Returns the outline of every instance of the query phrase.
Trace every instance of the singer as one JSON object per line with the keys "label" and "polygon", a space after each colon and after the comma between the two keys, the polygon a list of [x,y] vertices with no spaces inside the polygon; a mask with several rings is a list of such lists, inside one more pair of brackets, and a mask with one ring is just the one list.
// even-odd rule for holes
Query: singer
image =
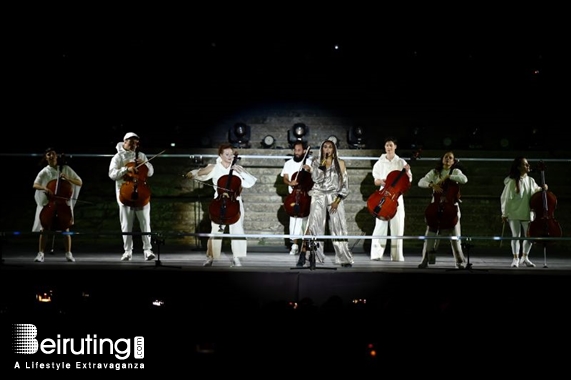
{"label": "singer", "polygon": [[[311,197],[310,210],[305,234],[311,236],[324,235],[327,217],[329,215],[329,229],[332,235],[342,237],[347,235],[347,225],[343,201],[349,193],[347,172],[345,162],[338,157],[335,144],[329,140],[325,140],[322,144],[320,149],[319,158],[311,163],[311,173],[314,184],[309,193]],[[332,243],[335,253],[335,263],[344,267],[352,267],[353,257],[346,239],[333,239]],[[316,245],[316,259],[323,264],[325,260],[323,241]],[[304,242],[297,266],[306,265],[309,258],[306,252],[306,245]]]}

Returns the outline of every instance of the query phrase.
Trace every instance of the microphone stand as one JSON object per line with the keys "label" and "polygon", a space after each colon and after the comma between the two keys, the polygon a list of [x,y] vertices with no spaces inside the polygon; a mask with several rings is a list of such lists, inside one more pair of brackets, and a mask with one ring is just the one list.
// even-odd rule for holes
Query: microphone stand
{"label": "microphone stand", "polygon": [[[303,266],[305,263],[305,254],[307,253],[300,250],[300,257],[297,266],[289,269],[304,269],[302,270],[308,269],[312,271],[318,269],[335,270],[338,268],[334,267],[316,267],[316,251],[318,247],[319,249],[319,244],[316,240],[315,235],[309,240],[307,240],[307,244],[306,249],[309,248],[310,252],[309,262],[309,266]],[[305,240],[302,244],[302,248],[305,244],[306,246]]]}
{"label": "microphone stand", "polygon": [[155,269],[159,267],[166,267],[180,269],[182,268],[179,266],[177,266],[163,265],[160,259],[160,254],[161,248],[160,250],[161,245],[163,245],[165,241],[161,234],[159,233],[157,234],[153,234],[153,243],[156,245],[157,249],[157,253],[155,261],[155,265],[153,267],[145,266],[141,267],[144,268],[151,268]]}

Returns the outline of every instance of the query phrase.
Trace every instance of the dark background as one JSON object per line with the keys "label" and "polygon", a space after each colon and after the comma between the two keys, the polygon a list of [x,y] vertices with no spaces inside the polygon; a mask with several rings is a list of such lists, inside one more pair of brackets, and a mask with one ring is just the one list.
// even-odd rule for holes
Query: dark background
{"label": "dark background", "polygon": [[244,4],[235,9],[219,4],[197,7],[134,7],[123,5],[107,8],[55,8],[26,10],[7,15],[15,24],[8,34],[8,76],[10,83],[8,111],[11,116],[6,131],[22,143],[5,144],[5,150],[41,152],[52,139],[57,146],[79,144],[107,151],[130,129],[145,135],[147,144],[167,131],[201,125],[222,115],[258,102],[321,102],[341,112],[357,114],[362,118],[375,114],[381,108],[436,106],[456,112],[480,112],[484,114],[520,113],[532,125],[545,130],[558,130],[567,125],[568,117],[564,110],[568,88],[567,27],[560,20],[562,13],[556,8],[502,9],[481,4],[464,9],[425,7],[405,4],[404,9],[350,5],[337,7],[291,4],[266,8]]}

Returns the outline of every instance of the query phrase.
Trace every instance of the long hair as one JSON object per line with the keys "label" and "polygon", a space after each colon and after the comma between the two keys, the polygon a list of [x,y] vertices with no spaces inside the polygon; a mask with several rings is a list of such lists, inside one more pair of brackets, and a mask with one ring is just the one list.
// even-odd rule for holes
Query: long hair
{"label": "long hair", "polygon": [[324,140],[326,141],[323,141],[320,147],[319,157],[319,161],[317,162],[321,162],[324,160],[325,156],[323,151],[323,147],[325,143],[330,143],[333,147],[333,155],[332,160],[334,168],[333,168],[336,172],[338,174],[339,182],[339,188],[341,188],[343,184],[343,174],[341,171],[341,167],[338,158],[337,149],[336,145],[333,141],[329,140]]}
{"label": "long hair", "polygon": [[520,182],[519,180],[521,176],[521,173],[519,168],[522,164],[522,163],[525,158],[526,157],[521,156],[517,156],[512,162],[509,171],[508,177],[514,180],[515,182],[516,189],[516,193],[520,193]]}

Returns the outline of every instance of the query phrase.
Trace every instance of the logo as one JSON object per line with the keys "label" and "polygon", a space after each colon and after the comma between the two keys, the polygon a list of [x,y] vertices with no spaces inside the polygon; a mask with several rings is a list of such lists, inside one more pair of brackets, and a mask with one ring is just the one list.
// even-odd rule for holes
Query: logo
{"label": "logo", "polygon": [[37,339],[38,331],[36,326],[32,324],[12,324],[13,350],[16,354],[25,354],[23,355],[35,354],[39,351],[43,354],[49,355],[53,354],[92,355],[102,355],[109,354],[114,355],[117,359],[122,360],[128,359],[131,355],[136,359],[144,359],[144,337],[140,336],[136,336],[132,339],[126,338],[121,338],[114,340],[107,338],[99,338],[97,334],[89,335],[81,339],[63,337],[58,333],[55,339],[47,338],[40,341]]}
{"label": "logo", "polygon": [[35,354],[38,350],[38,341],[35,339],[37,335],[37,329],[35,325],[31,324],[14,324],[12,332],[13,340],[13,349],[15,353],[20,354]]}

